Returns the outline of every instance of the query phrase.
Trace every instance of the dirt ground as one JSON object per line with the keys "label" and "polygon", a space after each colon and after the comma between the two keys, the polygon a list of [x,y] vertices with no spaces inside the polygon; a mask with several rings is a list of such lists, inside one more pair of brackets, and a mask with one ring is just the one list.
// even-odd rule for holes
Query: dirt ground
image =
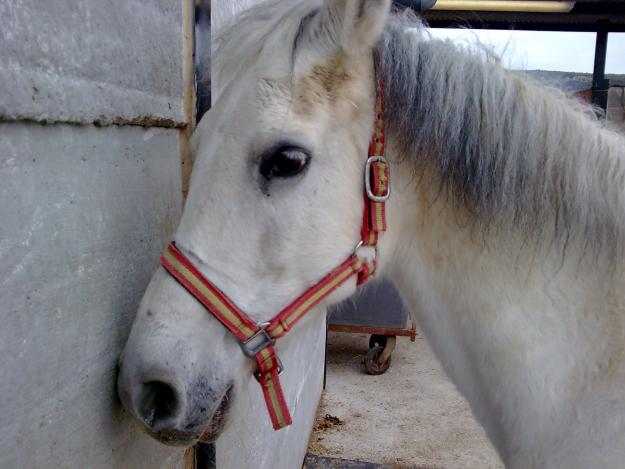
{"label": "dirt ground", "polygon": [[408,338],[398,338],[390,369],[384,375],[374,376],[366,375],[361,364],[362,357],[368,348],[368,335],[330,333],[327,360],[327,383],[308,451],[313,454],[392,465],[398,467],[459,468],[504,468],[481,428],[475,421],[467,404],[443,372],[423,337],[419,335],[413,344]]}

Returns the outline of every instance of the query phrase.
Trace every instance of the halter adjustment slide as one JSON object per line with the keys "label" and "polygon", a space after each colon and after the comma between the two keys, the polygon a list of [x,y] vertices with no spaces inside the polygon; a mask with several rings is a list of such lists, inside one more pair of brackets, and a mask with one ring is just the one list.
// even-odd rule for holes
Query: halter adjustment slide
{"label": "halter adjustment slide", "polygon": [[269,323],[265,323],[261,324],[258,324],[259,330],[247,340],[239,342],[240,347],[246,356],[253,358],[261,351],[269,345],[275,345],[275,339],[272,338],[267,331],[266,328]]}

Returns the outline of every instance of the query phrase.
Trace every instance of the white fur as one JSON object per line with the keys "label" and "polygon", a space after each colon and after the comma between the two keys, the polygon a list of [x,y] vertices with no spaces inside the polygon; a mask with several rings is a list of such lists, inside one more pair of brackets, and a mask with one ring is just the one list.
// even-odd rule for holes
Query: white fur
{"label": "white fur", "polygon": [[[415,177],[412,161],[398,152],[398,143],[390,139],[386,154],[392,162],[393,195],[387,207],[389,231],[381,238],[379,249],[380,271],[395,281],[451,379],[466,398],[508,468],[567,467],[621,467],[625,458],[625,268],[622,257],[604,263],[605,252],[598,246],[593,263],[584,258],[584,239],[574,237],[565,251],[559,237],[548,243],[526,243],[524,230],[510,226],[483,230],[469,222],[472,213],[440,196],[440,185],[431,167]],[[199,126],[195,138],[197,152],[189,198],[175,239],[202,271],[255,320],[267,320],[346,257],[359,239],[362,205],[362,172],[371,129],[374,81],[370,48],[381,34],[390,2],[369,0],[327,2],[280,2],[252,11],[224,35],[217,71],[225,85],[223,95]],[[249,380],[251,369],[232,337],[169,277],[159,270],[145,296],[124,355],[124,367],[120,390],[132,402],[133,375],[151,367],[164,367],[185,390],[194,376],[201,375],[211,383]],[[280,138],[295,141],[311,150],[313,157],[308,171],[300,177],[263,184],[258,175],[257,155]],[[331,62],[346,71],[336,89],[325,90],[306,79],[319,67]],[[316,8],[323,9],[305,25],[318,33],[300,38],[300,20]],[[328,301],[339,301],[356,290],[353,280]],[[606,139],[601,130],[589,126],[589,138]],[[301,39],[291,64],[291,46],[296,38]],[[613,166],[622,167],[625,155],[619,155]],[[231,413],[238,419],[236,396]],[[297,346],[293,339],[280,346]],[[145,316],[150,309],[158,320]]]}

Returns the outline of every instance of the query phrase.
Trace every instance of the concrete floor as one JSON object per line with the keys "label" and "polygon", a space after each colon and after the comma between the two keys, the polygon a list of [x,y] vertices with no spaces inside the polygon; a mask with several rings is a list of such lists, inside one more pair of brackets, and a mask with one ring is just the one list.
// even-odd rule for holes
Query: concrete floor
{"label": "concrete floor", "polygon": [[371,376],[364,373],[361,360],[368,347],[368,335],[330,333],[327,360],[327,385],[319,410],[309,449],[312,454],[390,465],[394,467],[463,468],[504,468],[481,428],[474,419],[468,405],[445,375],[423,337],[419,334],[414,344],[407,338],[398,338],[390,369],[383,375]]}

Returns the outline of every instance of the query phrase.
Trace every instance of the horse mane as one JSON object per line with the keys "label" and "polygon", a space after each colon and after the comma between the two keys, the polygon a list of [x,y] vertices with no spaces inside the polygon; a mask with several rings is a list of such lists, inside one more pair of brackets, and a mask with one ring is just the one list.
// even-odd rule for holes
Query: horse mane
{"label": "horse mane", "polygon": [[225,89],[230,81],[234,79],[244,70],[254,62],[261,52],[268,36],[278,33],[285,35],[285,44],[290,44],[294,46],[302,21],[313,11],[319,7],[321,1],[299,0],[269,0],[256,5],[235,16],[232,20],[215,32],[215,52],[212,65],[213,86],[216,86],[218,91]]}
{"label": "horse mane", "polygon": [[469,211],[482,227],[513,227],[539,243],[563,241],[564,250],[569,240],[576,239],[586,248],[608,251],[611,255],[620,254],[625,244],[625,137],[605,128],[592,108],[558,90],[540,84],[523,73],[505,70],[481,47],[460,47],[447,41],[428,38],[424,25],[410,12],[394,14],[378,47],[386,90],[386,108],[389,133],[405,159],[410,160],[417,176],[427,169],[439,176],[440,192]]}

